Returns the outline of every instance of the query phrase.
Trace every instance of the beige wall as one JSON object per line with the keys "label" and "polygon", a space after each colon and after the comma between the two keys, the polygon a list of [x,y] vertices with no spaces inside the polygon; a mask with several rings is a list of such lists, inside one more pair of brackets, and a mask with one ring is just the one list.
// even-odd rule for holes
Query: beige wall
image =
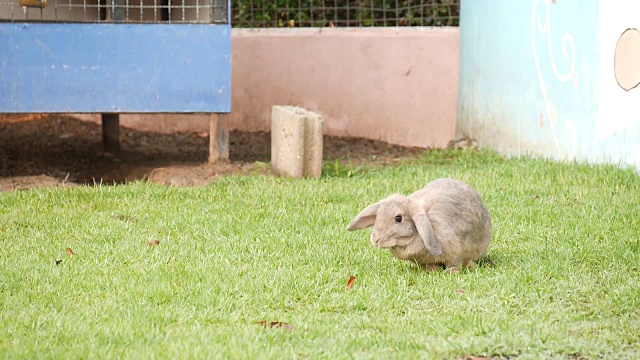
{"label": "beige wall", "polygon": [[[459,28],[326,28],[322,29],[234,29],[232,40],[232,113],[230,119],[232,128],[253,131],[270,129],[271,105],[297,105],[319,113],[324,116],[324,133],[331,135],[365,137],[403,145],[427,147],[445,146],[455,135],[458,83],[459,45]],[[122,126],[166,132],[181,131],[208,131],[208,119],[207,115],[122,115]],[[81,117],[97,120],[95,116],[85,115]]]}

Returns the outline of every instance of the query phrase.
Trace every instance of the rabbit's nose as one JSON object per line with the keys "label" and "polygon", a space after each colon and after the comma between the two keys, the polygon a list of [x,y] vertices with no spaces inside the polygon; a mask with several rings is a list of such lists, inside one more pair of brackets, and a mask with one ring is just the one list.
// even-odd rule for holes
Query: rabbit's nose
{"label": "rabbit's nose", "polygon": [[378,236],[377,232],[373,231],[371,234],[370,240],[372,244],[377,246],[381,239],[382,238]]}

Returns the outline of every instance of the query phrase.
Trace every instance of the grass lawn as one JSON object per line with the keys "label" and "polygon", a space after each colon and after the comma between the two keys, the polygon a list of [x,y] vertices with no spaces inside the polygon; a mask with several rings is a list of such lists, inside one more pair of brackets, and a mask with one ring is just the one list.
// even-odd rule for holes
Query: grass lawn
{"label": "grass lawn", "polygon": [[[563,165],[541,160],[508,160],[489,152],[434,152],[396,167],[367,169],[348,176],[346,171],[330,171],[322,180],[294,180],[267,176],[225,177],[204,188],[170,188],[144,183],[7,193],[0,194],[0,358],[239,358],[458,358],[466,355],[529,358],[640,358],[640,180],[634,172],[610,166]],[[370,245],[369,230],[348,233],[345,226],[363,207],[393,192],[410,193],[437,177],[457,177],[472,184],[482,196],[493,218],[494,236],[482,267],[455,275],[422,271]],[[260,326],[259,321],[287,323],[280,327]],[[350,290],[346,288],[350,275],[356,278]]]}

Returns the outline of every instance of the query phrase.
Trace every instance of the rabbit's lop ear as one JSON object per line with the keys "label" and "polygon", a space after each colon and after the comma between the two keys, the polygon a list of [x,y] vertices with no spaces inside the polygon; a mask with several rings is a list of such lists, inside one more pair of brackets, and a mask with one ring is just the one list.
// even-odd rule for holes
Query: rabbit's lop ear
{"label": "rabbit's lop ear", "polygon": [[380,201],[367,207],[360,212],[350,223],[347,228],[348,231],[353,231],[363,229],[371,226],[375,223],[377,210],[380,206]]}
{"label": "rabbit's lop ear", "polygon": [[436,237],[431,224],[425,213],[421,212],[416,214],[412,215],[412,220],[414,223],[418,232],[422,239],[425,246],[430,253],[435,256],[441,255],[442,251],[441,245]]}

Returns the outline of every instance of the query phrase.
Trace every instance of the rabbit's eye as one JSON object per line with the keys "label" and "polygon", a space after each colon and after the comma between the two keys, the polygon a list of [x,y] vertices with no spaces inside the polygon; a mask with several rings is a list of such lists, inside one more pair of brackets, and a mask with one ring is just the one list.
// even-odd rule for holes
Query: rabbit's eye
{"label": "rabbit's eye", "polygon": [[404,218],[400,215],[396,215],[395,218],[395,222],[397,223],[401,223],[403,219]]}

